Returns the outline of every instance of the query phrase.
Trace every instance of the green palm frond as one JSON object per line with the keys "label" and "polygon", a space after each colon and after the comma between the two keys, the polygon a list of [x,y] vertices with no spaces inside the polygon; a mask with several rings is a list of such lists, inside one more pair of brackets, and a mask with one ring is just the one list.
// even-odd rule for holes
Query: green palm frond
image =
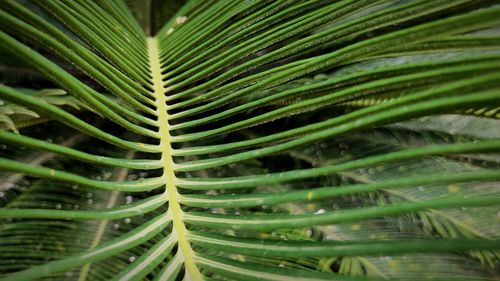
{"label": "green palm frond", "polygon": [[[44,122],[50,121],[50,119],[42,117],[35,112],[16,104],[3,103],[0,107],[0,118],[2,122],[1,128],[11,130],[19,134],[18,129],[29,126],[37,125]],[[76,111],[89,110],[86,105],[79,100],[72,96],[67,95],[65,91],[58,89],[46,89],[41,91],[36,91],[33,93],[26,92],[26,94],[32,94],[50,104]]]}
{"label": "green palm frond", "polygon": [[500,2],[463,0],[221,1],[79,1],[5,0],[0,3],[1,76],[0,101],[0,280],[361,280],[498,280],[500,273],[499,209],[500,205]]}

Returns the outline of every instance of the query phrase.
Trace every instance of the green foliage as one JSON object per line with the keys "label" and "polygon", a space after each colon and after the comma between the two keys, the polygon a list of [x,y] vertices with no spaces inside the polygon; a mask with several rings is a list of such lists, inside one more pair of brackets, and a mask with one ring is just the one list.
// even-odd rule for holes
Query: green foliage
{"label": "green foliage", "polygon": [[500,276],[500,172],[500,1],[445,0],[237,1],[207,0],[174,1],[68,0],[0,1],[0,60],[2,65],[0,95],[0,280],[442,280],[497,280]]}

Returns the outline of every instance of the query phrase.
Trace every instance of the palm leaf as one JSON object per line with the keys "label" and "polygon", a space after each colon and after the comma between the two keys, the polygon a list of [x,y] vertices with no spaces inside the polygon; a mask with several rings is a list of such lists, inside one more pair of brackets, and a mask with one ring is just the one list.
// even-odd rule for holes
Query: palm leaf
{"label": "palm leaf", "polygon": [[[0,279],[14,280],[344,280],[497,280],[500,261],[497,221],[500,203],[498,110],[500,106],[500,10],[499,1],[377,1],[171,1],[166,4],[113,1],[25,1],[5,0],[0,3],[2,74],[0,89],[0,179]],[[175,13],[157,7],[179,7]]]}

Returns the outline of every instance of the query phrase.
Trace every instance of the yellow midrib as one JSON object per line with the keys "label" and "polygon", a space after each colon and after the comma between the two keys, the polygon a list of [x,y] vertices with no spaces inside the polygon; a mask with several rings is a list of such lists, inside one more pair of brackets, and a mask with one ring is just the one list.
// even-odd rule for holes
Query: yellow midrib
{"label": "yellow midrib", "polygon": [[174,164],[172,156],[171,138],[169,130],[168,115],[167,111],[168,107],[166,103],[165,93],[166,93],[161,76],[161,66],[160,68],[157,40],[153,37],[149,37],[147,41],[148,47],[151,71],[153,81],[154,93],[156,101],[160,139],[160,146],[162,153],[161,161],[164,164],[162,177],[166,186],[166,193],[168,193],[169,203],[169,208],[172,214],[173,230],[178,242],[178,249],[184,258],[184,263],[187,275],[184,279],[197,281],[203,280],[202,276],[194,262],[194,253],[189,242],[187,240],[187,231],[184,223],[182,220],[182,212],[179,200],[179,196],[175,182],[176,179],[174,169]]}

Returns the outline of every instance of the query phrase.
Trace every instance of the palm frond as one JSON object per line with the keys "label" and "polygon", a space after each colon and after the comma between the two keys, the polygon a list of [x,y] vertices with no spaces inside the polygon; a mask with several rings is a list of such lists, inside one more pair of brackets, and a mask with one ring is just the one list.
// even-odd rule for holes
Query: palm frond
{"label": "palm frond", "polygon": [[[313,280],[497,280],[500,261],[498,217],[500,204],[499,141],[500,75],[500,1],[351,0],[333,1],[172,1],[168,3],[121,1],[25,1],[5,0],[0,3],[1,78],[0,93],[0,276],[1,280]],[[154,11],[154,7],[177,7],[184,4],[177,12]]]}

